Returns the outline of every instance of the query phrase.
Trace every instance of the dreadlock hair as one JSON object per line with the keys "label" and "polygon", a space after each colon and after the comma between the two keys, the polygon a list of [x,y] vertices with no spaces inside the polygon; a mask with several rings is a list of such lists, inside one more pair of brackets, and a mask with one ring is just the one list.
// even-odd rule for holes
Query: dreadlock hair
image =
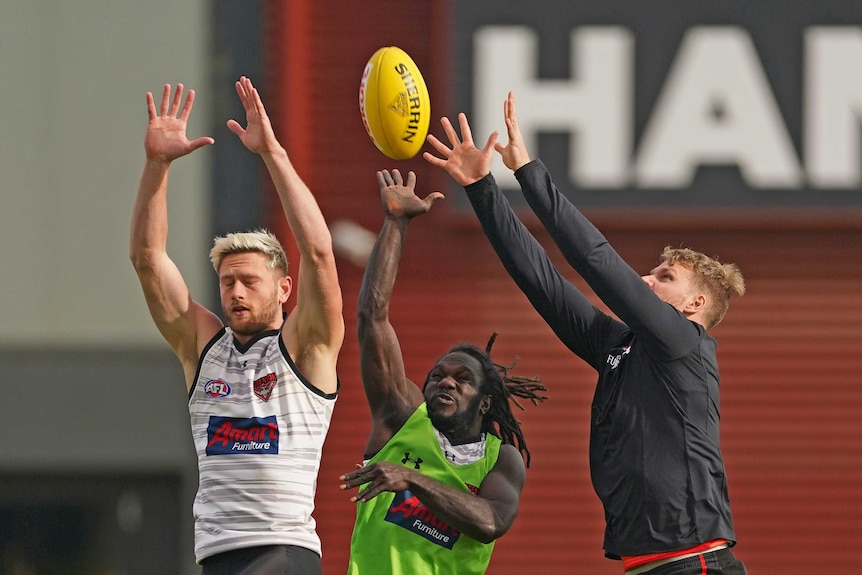
{"label": "dreadlock hair", "polygon": [[498,334],[494,332],[489,339],[484,351],[470,343],[457,344],[448,350],[444,356],[457,351],[470,355],[480,362],[483,372],[483,382],[479,392],[491,396],[490,409],[483,415],[482,430],[499,438],[503,443],[515,446],[521,453],[528,468],[531,458],[519,422],[514,416],[509,403],[510,399],[521,411],[525,408],[516,398],[528,399],[534,406],[546,400],[547,396],[536,394],[540,391],[548,391],[538,376],[529,377],[510,375],[508,371],[515,367],[519,358],[515,357],[512,364],[508,366],[495,363],[489,355]]}

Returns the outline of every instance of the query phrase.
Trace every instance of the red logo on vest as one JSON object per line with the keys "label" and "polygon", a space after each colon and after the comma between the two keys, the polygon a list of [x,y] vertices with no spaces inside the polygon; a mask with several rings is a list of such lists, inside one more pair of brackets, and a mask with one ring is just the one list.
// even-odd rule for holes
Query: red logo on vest
{"label": "red logo on vest", "polygon": [[253,381],[254,394],[266,403],[268,401],[277,382],[277,378],[275,373],[270,373],[263,377]]}

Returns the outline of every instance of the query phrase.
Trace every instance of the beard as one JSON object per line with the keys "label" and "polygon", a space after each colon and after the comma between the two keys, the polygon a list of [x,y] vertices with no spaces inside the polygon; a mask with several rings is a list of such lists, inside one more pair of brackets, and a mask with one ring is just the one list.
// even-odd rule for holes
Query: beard
{"label": "beard", "polygon": [[477,395],[466,407],[458,410],[448,415],[444,415],[433,409],[429,409],[428,414],[431,421],[435,428],[442,432],[456,435],[460,432],[469,428],[472,424],[479,411],[480,404],[483,398],[483,395]]}
{"label": "beard", "polygon": [[234,333],[244,336],[252,336],[272,328],[271,326],[273,319],[280,310],[280,305],[276,296],[275,296],[258,311],[248,308],[248,315],[246,319],[236,320],[228,309],[223,309],[228,325]]}

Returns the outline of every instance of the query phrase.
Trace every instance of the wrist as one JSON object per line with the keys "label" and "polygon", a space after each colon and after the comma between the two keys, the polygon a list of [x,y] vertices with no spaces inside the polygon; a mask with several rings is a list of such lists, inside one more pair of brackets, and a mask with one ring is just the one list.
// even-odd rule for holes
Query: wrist
{"label": "wrist", "polygon": [[155,165],[159,164],[168,165],[174,160],[166,155],[154,153],[146,152],[145,158],[147,163],[150,164]]}
{"label": "wrist", "polygon": [[144,169],[147,171],[152,171],[156,172],[163,171],[167,171],[171,164],[172,160],[165,157],[155,156],[146,156],[145,165]]}
{"label": "wrist", "polygon": [[277,142],[276,142],[271,145],[261,149],[258,153],[264,160],[271,159],[275,160],[282,159],[287,159],[287,154],[285,149]]}
{"label": "wrist", "polygon": [[490,178],[493,178],[492,174],[490,172],[480,177],[473,179],[461,185],[466,189],[470,189],[478,187],[481,183],[486,181]]}

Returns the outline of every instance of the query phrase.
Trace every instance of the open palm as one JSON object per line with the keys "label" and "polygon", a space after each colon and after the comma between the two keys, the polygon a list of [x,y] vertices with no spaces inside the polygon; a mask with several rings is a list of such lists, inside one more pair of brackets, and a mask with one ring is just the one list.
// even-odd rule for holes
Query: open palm
{"label": "open palm", "polygon": [[228,121],[227,126],[232,132],[238,136],[245,147],[251,151],[258,154],[273,150],[279,146],[274,134],[272,126],[257,90],[248,77],[243,76],[236,84],[236,89],[245,110],[247,126],[243,128],[240,123],[232,119]]}
{"label": "open palm", "polygon": [[145,136],[145,150],[148,158],[159,159],[170,162],[179,157],[186,155],[203,146],[215,143],[211,137],[203,137],[193,140],[189,140],[186,134],[187,122],[193,106],[195,94],[193,90],[189,91],[181,110],[183,84],[177,85],[173,98],[170,97],[171,86],[166,84],[163,91],[161,106],[157,113],[152,93],[147,92],[147,102],[149,118],[149,122]]}
{"label": "open palm", "polygon": [[435,201],[444,198],[442,192],[433,192],[429,194],[424,199],[419,197],[415,194],[416,177],[414,172],[410,170],[405,183],[399,170],[394,169],[391,173],[387,170],[377,171],[377,178],[386,214],[393,217],[403,217],[409,219],[428,212]]}

